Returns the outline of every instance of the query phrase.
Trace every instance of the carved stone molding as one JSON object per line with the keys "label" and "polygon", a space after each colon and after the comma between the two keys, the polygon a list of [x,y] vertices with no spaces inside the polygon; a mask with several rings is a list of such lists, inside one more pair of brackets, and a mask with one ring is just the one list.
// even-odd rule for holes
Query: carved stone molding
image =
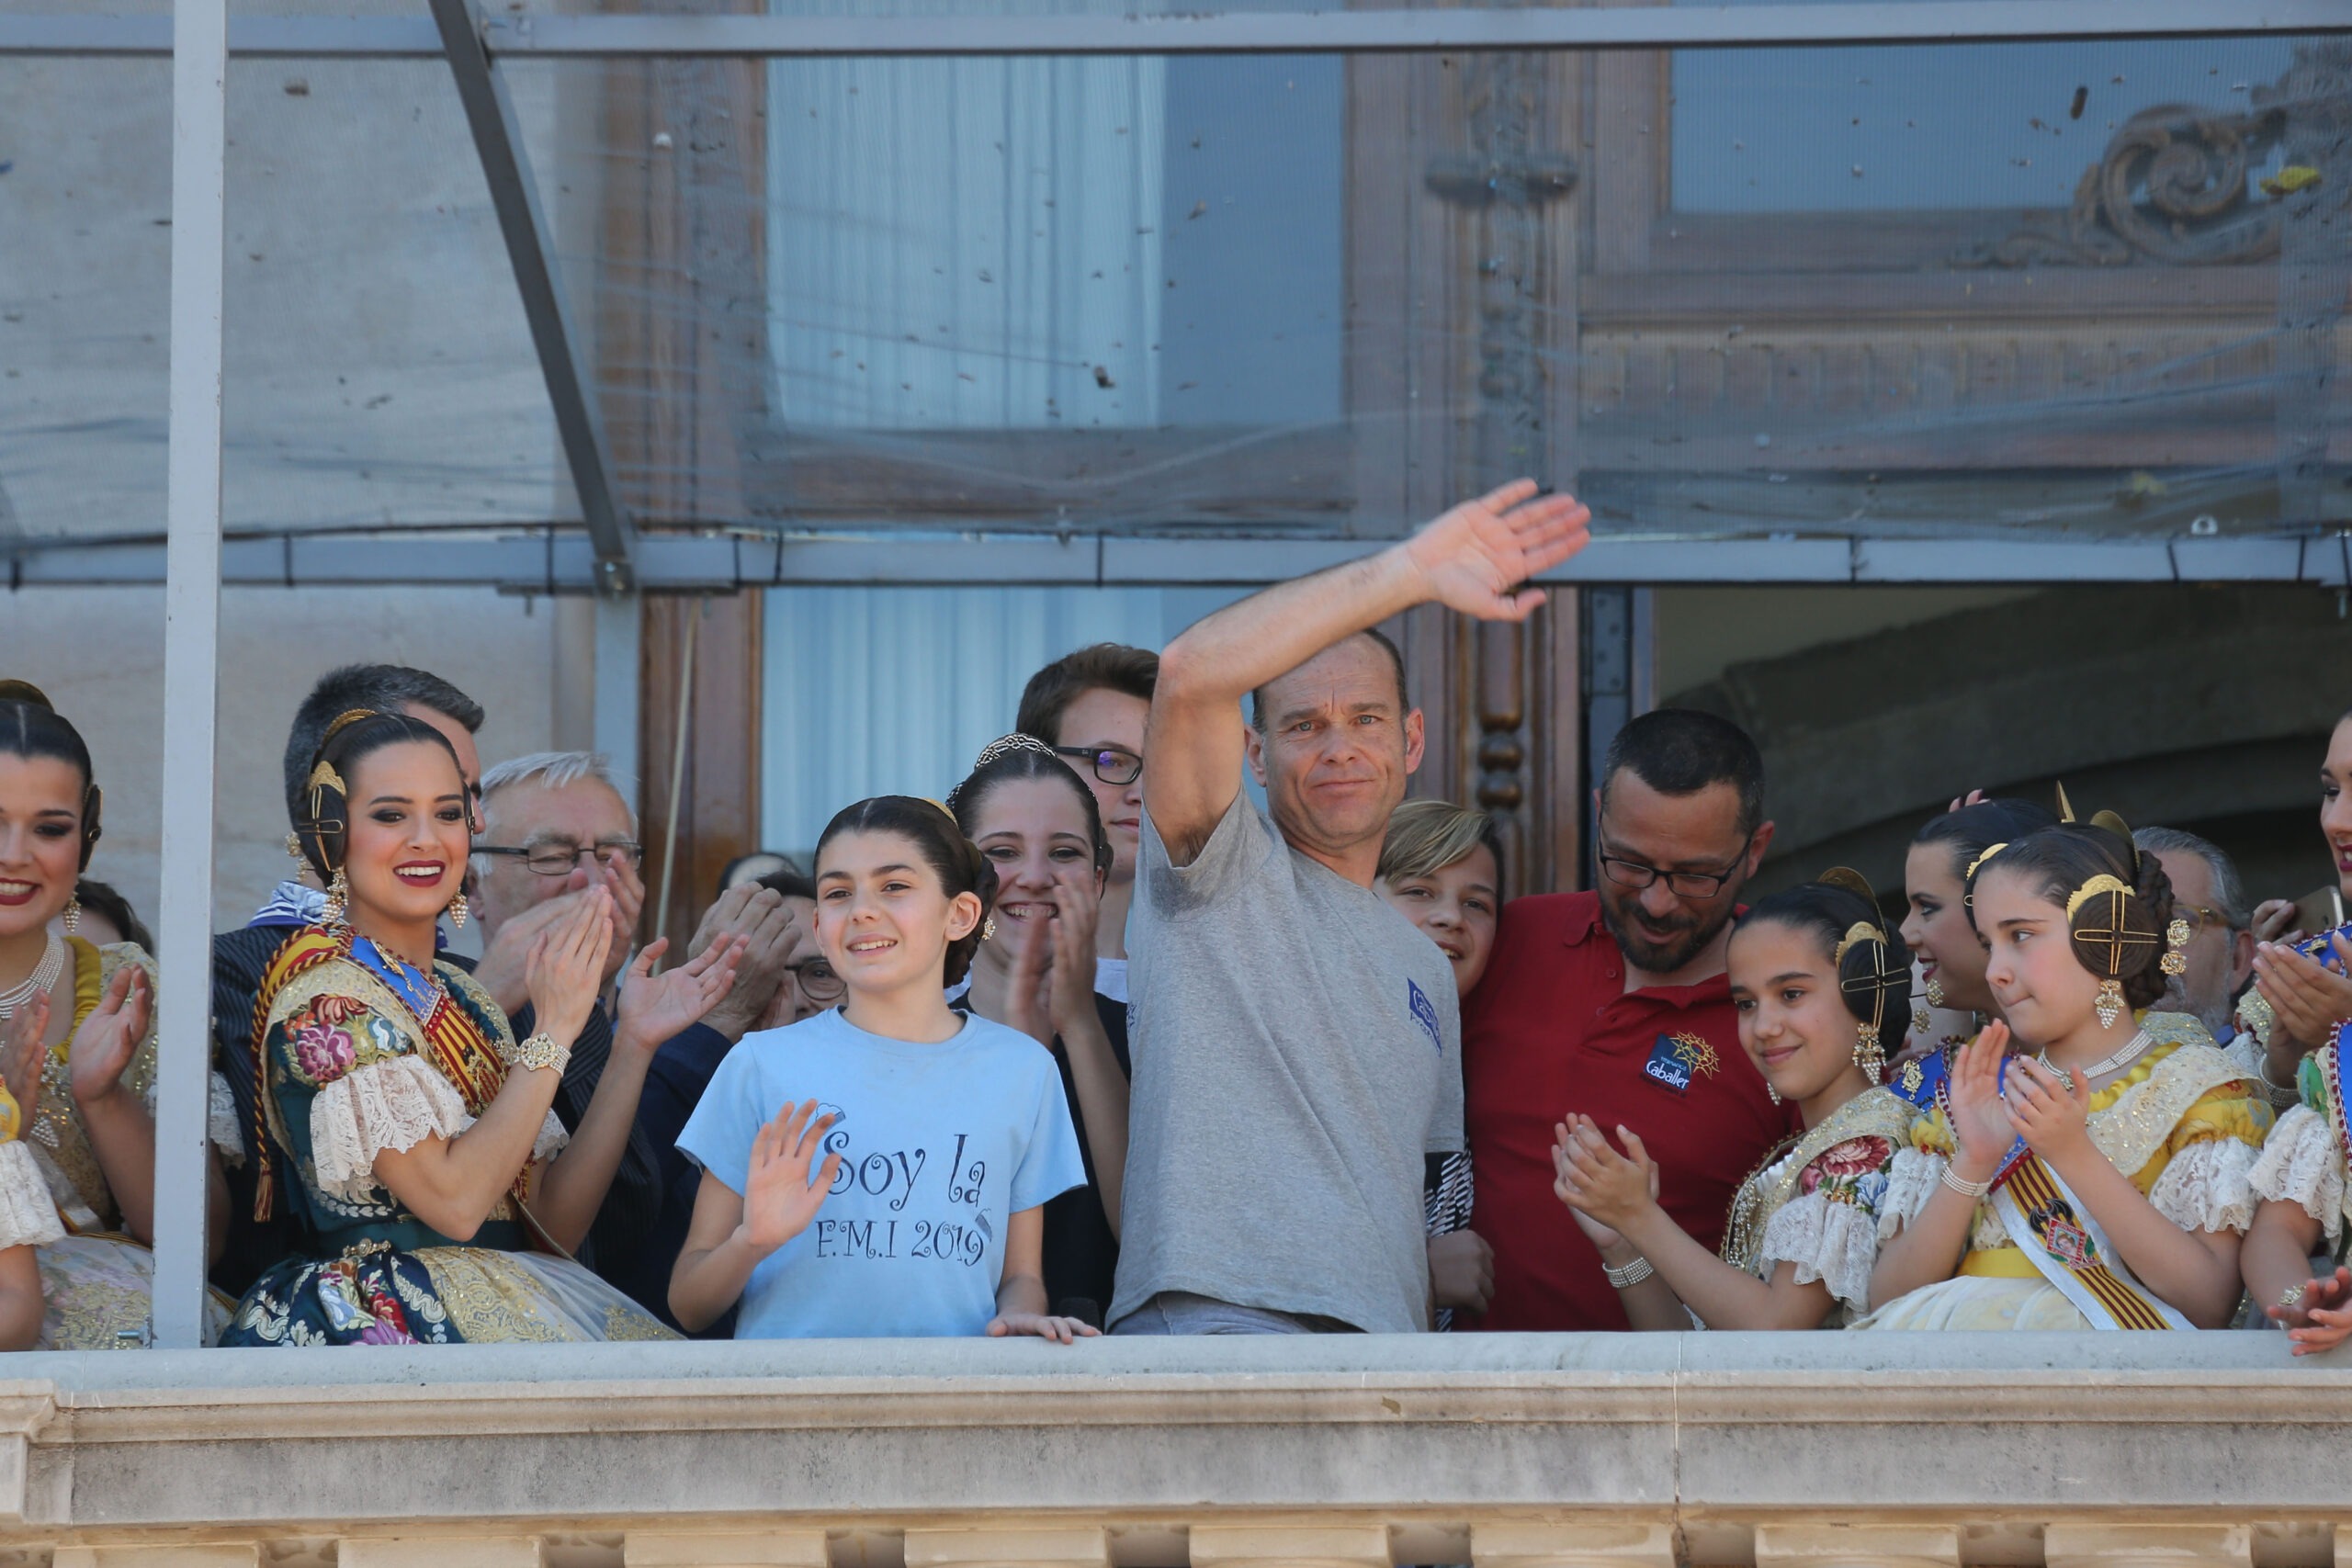
{"label": "carved stone molding", "polygon": [[[2031,227],[1956,255],[1953,264],[1961,266],[2121,265],[2147,261],[2191,266],[2260,262],[2278,256],[2283,222],[2319,191],[2338,201],[2349,171],[2343,157],[2346,124],[2352,124],[2352,45],[2334,40],[2298,47],[2294,64],[2278,82],[2255,90],[2243,112],[2175,104],[2153,107],[2132,116],[2111,140],[2100,161],[2084,174],[2061,232]],[[2288,155],[2279,175],[2257,184],[2255,174],[2282,143]]]}

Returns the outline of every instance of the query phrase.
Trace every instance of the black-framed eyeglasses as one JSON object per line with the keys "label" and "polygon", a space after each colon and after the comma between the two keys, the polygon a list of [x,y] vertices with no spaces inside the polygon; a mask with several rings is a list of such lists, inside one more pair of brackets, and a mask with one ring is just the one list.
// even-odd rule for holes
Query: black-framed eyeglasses
{"label": "black-framed eyeglasses", "polygon": [[528,846],[474,845],[473,853],[518,857],[531,872],[545,876],[566,876],[586,857],[593,856],[602,866],[623,859],[633,868],[642,863],[643,845],[631,840],[605,840],[592,845],[579,846],[555,842]]}
{"label": "black-framed eyeglasses", "polygon": [[1646,889],[1663,877],[1675,896],[1696,900],[1710,899],[1720,896],[1745,856],[1745,851],[1718,873],[1670,871],[1603,852],[1596,856],[1608,877],[1615,884],[1632,889]]}
{"label": "black-framed eyeglasses", "polygon": [[1103,783],[1116,785],[1133,783],[1139,777],[1143,763],[1140,757],[1118,748],[1088,748],[1057,746],[1053,749],[1057,755],[1083,761],[1091,767],[1095,777]]}
{"label": "black-framed eyeglasses", "polygon": [[826,958],[816,957],[787,966],[799,988],[812,1002],[828,1003],[838,999],[845,991],[845,982]]}

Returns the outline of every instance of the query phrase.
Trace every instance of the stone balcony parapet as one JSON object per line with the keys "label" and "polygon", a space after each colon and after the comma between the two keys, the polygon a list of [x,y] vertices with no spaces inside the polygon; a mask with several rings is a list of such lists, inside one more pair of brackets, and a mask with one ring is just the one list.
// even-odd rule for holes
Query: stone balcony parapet
{"label": "stone balcony parapet", "polygon": [[870,1341],[50,1354],[0,1357],[0,1566],[481,1568],[1381,1568],[1446,1562],[1483,1568],[1668,1568],[1672,1564],[2352,1564],[2352,1354],[2294,1361],[2279,1335],[2247,1334],[1464,1336],[1093,1341]]}

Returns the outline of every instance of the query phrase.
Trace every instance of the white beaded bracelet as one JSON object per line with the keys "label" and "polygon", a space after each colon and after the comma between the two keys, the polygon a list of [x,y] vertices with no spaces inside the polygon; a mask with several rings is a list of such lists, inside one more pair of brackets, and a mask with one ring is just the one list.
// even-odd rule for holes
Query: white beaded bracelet
{"label": "white beaded bracelet", "polygon": [[1991,1190],[1993,1183],[1990,1179],[1973,1182],[1958,1177],[1948,1164],[1941,1172],[1940,1180],[1942,1185],[1973,1201],[1980,1200]]}
{"label": "white beaded bracelet", "polygon": [[1637,1285],[1652,1276],[1654,1272],[1653,1267],[1645,1258],[1637,1256],[1632,1262],[1622,1268],[1612,1268],[1604,1264],[1604,1273],[1612,1287],[1622,1290]]}

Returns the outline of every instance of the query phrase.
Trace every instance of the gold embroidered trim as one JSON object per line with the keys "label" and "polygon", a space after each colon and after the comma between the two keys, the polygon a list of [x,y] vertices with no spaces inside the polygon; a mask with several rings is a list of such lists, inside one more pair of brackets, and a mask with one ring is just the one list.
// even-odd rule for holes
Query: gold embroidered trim
{"label": "gold embroidered trim", "polygon": [[1721,1257],[1744,1271],[1754,1272],[1766,1228],[1773,1215],[1791,1200],[1804,1170],[1827,1150],[1855,1138],[1871,1135],[1885,1136],[1896,1150],[1906,1145],[1914,1109],[1884,1088],[1873,1088],[1853,1098],[1815,1128],[1808,1130],[1786,1155],[1747,1179],[1736,1194],[1729,1210]]}

